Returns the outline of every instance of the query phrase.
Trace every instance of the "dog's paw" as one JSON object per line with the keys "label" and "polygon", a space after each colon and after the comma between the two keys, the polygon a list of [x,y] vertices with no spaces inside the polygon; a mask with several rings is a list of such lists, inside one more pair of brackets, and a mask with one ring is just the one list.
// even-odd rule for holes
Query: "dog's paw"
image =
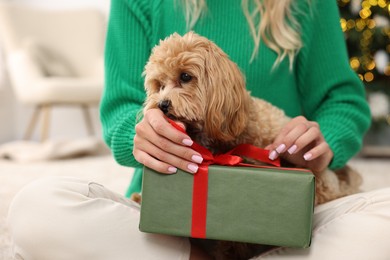
{"label": "dog's paw", "polygon": [[140,194],[138,193],[133,193],[130,197],[131,200],[139,204],[141,204],[142,200],[142,198]]}

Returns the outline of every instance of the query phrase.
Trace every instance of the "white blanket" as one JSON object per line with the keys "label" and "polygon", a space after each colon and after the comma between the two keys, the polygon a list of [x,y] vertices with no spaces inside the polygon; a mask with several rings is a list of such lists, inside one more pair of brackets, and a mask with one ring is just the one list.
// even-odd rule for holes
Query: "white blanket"
{"label": "white blanket", "polygon": [[63,159],[72,158],[89,155],[106,154],[110,152],[101,139],[94,137],[89,137],[81,139],[72,139],[48,140],[44,142],[26,141],[14,141],[0,145],[0,158],[7,159],[23,163],[48,160]]}

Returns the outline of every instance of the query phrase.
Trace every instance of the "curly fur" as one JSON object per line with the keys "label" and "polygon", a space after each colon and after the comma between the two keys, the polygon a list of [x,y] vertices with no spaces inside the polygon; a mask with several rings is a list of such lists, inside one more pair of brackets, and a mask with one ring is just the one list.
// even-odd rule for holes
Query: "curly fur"
{"label": "curly fur", "polygon": [[[183,122],[186,126],[187,132],[192,139],[215,153],[225,152],[241,143],[250,143],[259,147],[264,147],[273,142],[277,134],[290,119],[285,114],[282,110],[261,99],[252,97],[245,87],[245,78],[236,64],[213,42],[193,32],[189,32],[183,36],[174,34],[159,43],[153,50],[144,72],[147,97],[145,102],[144,111],[153,108],[159,108],[162,101],[168,101],[169,106],[165,108],[164,113],[170,118]],[[316,173],[316,205],[344,196],[358,192],[361,181],[359,174],[348,167],[336,172],[327,169],[323,172]],[[218,249],[220,258],[226,253],[238,248],[237,243],[226,243],[222,242]],[[184,82],[181,78],[182,73],[186,73],[192,77],[190,81]],[[239,248],[250,248],[240,244]],[[237,250],[247,252],[249,250]]]}

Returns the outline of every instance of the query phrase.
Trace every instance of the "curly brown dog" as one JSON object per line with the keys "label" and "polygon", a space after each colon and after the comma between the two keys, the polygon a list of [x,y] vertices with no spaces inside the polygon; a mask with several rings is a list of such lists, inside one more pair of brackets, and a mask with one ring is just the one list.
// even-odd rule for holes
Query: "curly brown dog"
{"label": "curly brown dog", "polygon": [[[290,120],[282,110],[261,99],[252,97],[246,89],[245,78],[236,64],[213,42],[193,32],[189,32],[183,36],[174,34],[162,41],[153,50],[144,72],[147,97],[144,106],[144,111],[154,108],[160,108],[167,117],[185,124],[187,133],[193,140],[215,153],[221,153],[226,152],[240,144],[249,143],[263,148],[272,143],[285,124]],[[320,204],[344,196],[358,192],[361,181],[360,175],[348,167],[336,172],[328,169],[322,172],[314,172],[316,179],[316,192],[315,205]],[[216,249],[216,258],[223,259],[238,259],[247,257],[251,254],[253,245],[231,242],[220,242]]]}

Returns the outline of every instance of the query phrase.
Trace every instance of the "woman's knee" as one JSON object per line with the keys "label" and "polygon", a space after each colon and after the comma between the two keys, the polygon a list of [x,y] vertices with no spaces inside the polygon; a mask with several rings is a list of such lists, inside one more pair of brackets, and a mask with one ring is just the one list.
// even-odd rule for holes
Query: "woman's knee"
{"label": "woman's knee", "polygon": [[28,184],[17,193],[12,202],[9,208],[8,217],[7,221],[11,236],[14,242],[18,247],[23,248],[32,244],[40,243],[45,244],[50,237],[48,234],[55,231],[56,227],[61,226],[61,219],[66,218],[67,213],[66,206],[71,206],[72,203],[80,202],[88,193],[88,183],[76,179],[63,177],[46,177]]}
{"label": "woman's knee", "polygon": [[[62,197],[65,198],[69,197],[69,193],[79,194],[84,196],[88,195],[88,183],[78,179],[69,177],[45,177],[32,182],[28,184],[19,191],[14,198],[10,206],[9,215],[12,219],[13,213],[31,213],[36,211],[40,211],[40,213],[46,212],[46,208],[58,204],[58,200]],[[55,204],[52,200],[56,200]]]}

